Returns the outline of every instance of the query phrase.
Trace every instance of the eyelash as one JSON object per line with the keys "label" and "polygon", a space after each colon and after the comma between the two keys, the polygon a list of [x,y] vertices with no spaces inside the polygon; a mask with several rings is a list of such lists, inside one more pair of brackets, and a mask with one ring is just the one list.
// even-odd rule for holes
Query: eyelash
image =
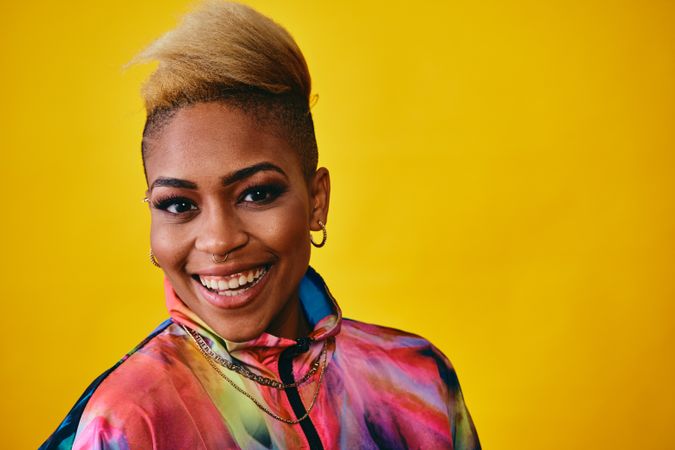
{"label": "eyelash", "polygon": [[[251,203],[257,205],[265,205],[271,203],[287,191],[286,187],[279,184],[261,184],[249,187],[245,189],[238,199],[238,203]],[[162,210],[174,215],[185,214],[197,209],[193,201],[185,197],[179,196],[169,196],[169,197],[157,200],[153,202],[153,207],[157,209]],[[175,212],[168,211],[171,207],[180,203],[188,204],[190,208],[188,210]],[[263,193],[269,197],[259,200],[244,201],[247,196],[256,193]]]}
{"label": "eyelash", "polygon": [[264,199],[256,201],[254,200],[249,202],[261,205],[269,204],[270,203],[286,192],[286,187],[279,184],[261,184],[249,187],[241,194],[238,200],[239,204],[240,203],[244,202],[244,198],[251,194],[255,193],[262,192],[269,195],[269,198]]}
{"label": "eyelash", "polygon": [[[167,211],[171,214],[183,214],[192,210],[195,206],[193,202],[189,199],[184,197],[178,196],[170,196],[153,202],[153,207],[159,210]],[[188,211],[174,212],[168,211],[169,207],[181,203],[190,204],[190,208]]]}

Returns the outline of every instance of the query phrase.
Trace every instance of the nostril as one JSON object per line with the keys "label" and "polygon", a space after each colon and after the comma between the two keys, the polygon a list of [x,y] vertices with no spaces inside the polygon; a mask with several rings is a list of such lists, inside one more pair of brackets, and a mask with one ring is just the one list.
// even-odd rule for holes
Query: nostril
{"label": "nostril", "polygon": [[249,235],[243,231],[239,231],[234,233],[230,232],[226,233],[201,233],[197,238],[195,244],[195,248],[200,251],[212,255],[225,255],[245,246],[249,240]]}

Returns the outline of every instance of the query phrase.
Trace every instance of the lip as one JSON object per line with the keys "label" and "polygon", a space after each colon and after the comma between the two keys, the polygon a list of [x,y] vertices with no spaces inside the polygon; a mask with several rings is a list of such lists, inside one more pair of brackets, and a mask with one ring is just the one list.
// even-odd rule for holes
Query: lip
{"label": "lip", "polygon": [[[274,265],[267,265],[268,268],[264,275],[259,279],[255,285],[236,295],[230,296],[222,296],[208,289],[197,280],[191,278],[193,283],[195,284],[200,295],[206,302],[220,309],[232,309],[241,308],[253,302],[258,295],[264,288],[267,283],[270,273],[273,269]],[[200,271],[198,275],[215,276],[226,276],[262,266],[260,264],[253,266],[250,265],[240,268],[233,266],[235,269],[229,269],[225,267],[215,269],[211,271]]]}

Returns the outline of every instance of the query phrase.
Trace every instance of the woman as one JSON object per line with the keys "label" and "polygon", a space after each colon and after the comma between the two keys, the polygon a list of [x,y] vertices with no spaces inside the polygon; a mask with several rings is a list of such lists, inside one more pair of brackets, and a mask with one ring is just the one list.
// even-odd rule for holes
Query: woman
{"label": "woman", "polygon": [[[311,243],[318,247],[325,245],[330,190],[329,171],[317,167],[317,150],[310,110],[310,78],[304,58],[290,35],[276,23],[245,6],[212,1],[187,16],[180,26],[151,45],[139,58],[159,60],[159,65],[143,89],[148,115],[141,145],[152,217],[150,260],[164,271],[167,308],[171,316],[117,365],[94,381],[58,429],[41,448],[110,449],[335,448],[435,448],[478,449],[480,445],[453,369],[443,354],[423,338],[396,330],[344,319],[321,277],[309,265]],[[310,232],[322,232],[317,243]]]}

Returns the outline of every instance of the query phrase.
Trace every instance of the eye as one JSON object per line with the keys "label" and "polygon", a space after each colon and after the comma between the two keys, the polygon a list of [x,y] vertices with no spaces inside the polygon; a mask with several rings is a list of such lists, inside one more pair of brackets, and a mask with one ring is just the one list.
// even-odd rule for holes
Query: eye
{"label": "eye", "polygon": [[197,209],[195,205],[188,201],[178,201],[170,204],[166,209],[168,212],[176,214],[182,213],[191,210],[195,210]]}
{"label": "eye", "polygon": [[173,198],[162,199],[152,205],[157,209],[163,210],[176,215],[185,213],[193,210],[197,210],[196,205],[190,200],[186,198],[178,197],[171,197]]}
{"label": "eye", "polygon": [[245,203],[266,204],[273,201],[285,191],[284,187],[277,185],[261,185],[259,186],[254,186],[245,190],[240,198],[240,202]]}

